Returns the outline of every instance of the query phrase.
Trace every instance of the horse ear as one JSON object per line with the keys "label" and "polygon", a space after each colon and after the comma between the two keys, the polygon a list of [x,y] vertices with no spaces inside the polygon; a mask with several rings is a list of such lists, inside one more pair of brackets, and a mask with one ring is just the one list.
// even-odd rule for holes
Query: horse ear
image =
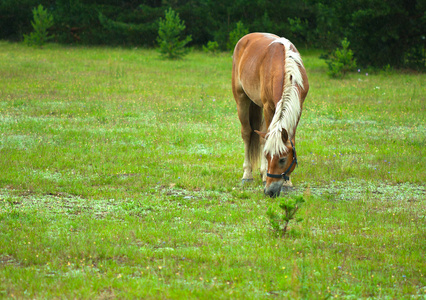
{"label": "horse ear", "polygon": [[267,137],[266,136],[266,133],[258,131],[259,130],[254,130],[255,132],[256,133],[263,138]]}
{"label": "horse ear", "polygon": [[286,130],[284,129],[282,129],[282,139],[284,143],[287,142],[288,138],[288,134]]}

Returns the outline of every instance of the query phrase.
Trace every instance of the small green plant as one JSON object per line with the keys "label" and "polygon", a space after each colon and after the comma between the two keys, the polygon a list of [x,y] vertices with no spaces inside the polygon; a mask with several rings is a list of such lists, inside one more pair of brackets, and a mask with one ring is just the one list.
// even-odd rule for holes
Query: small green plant
{"label": "small green plant", "polygon": [[288,229],[288,225],[290,221],[294,219],[298,222],[302,221],[302,218],[295,218],[295,215],[301,206],[305,201],[303,196],[296,196],[292,198],[283,198],[278,206],[285,212],[283,213],[276,213],[271,206],[267,212],[267,216],[269,217],[270,223],[274,231],[278,234],[283,236],[287,233]]}
{"label": "small green plant", "polygon": [[218,52],[219,48],[219,44],[215,41],[209,41],[207,44],[207,46],[203,45],[203,51],[207,53],[217,54],[216,53]]}
{"label": "small green plant", "polygon": [[353,52],[349,48],[350,42],[345,38],[342,42],[342,48],[338,48],[325,59],[329,67],[329,71],[327,73],[330,77],[337,78],[342,78],[350,71],[356,69],[356,61],[353,57]]}
{"label": "small green plant", "polygon": [[245,26],[242,21],[240,21],[236,24],[236,28],[230,32],[227,45],[227,49],[233,51],[235,46],[239,40],[241,38],[245,35],[249,33],[249,31]]}
{"label": "small green plant", "polygon": [[37,46],[41,47],[49,40],[53,38],[53,36],[48,34],[48,29],[54,25],[53,17],[41,4],[37,7],[32,10],[34,19],[31,24],[35,32],[32,32],[28,35],[24,35],[24,43],[30,46]]}
{"label": "small green plant", "polygon": [[191,35],[187,36],[182,39],[182,34],[186,27],[183,21],[180,20],[179,14],[170,8],[165,11],[165,19],[160,18],[159,23],[159,27],[157,41],[159,45],[159,51],[161,55],[170,59],[177,59],[182,57],[187,54],[190,49],[185,47],[192,39]]}

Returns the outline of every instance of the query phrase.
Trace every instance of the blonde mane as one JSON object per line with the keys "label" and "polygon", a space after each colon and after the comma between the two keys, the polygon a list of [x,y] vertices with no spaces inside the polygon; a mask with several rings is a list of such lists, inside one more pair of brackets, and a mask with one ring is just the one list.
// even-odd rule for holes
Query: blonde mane
{"label": "blonde mane", "polygon": [[283,93],[282,97],[277,104],[274,116],[269,127],[264,150],[265,154],[269,154],[272,156],[287,152],[287,148],[282,140],[282,130],[284,129],[288,132],[289,139],[293,138],[294,132],[301,113],[301,109],[297,85],[303,89],[303,79],[299,67],[303,67],[302,59],[299,53],[291,49],[292,43],[288,40],[284,38],[278,38],[270,44],[281,43],[285,49],[285,75]]}

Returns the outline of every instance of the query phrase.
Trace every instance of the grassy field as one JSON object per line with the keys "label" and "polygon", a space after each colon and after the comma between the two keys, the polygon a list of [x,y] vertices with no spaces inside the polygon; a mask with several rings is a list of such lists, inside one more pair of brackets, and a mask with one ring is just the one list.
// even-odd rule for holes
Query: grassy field
{"label": "grassy field", "polygon": [[298,167],[292,175],[295,195],[303,195],[306,202],[297,214],[305,220],[292,224],[288,235],[278,238],[272,231],[266,212],[270,206],[277,209],[280,199],[265,198],[260,176],[251,184],[241,186],[243,145],[230,83],[232,58],[228,53],[215,56],[194,52],[181,61],[162,61],[155,50],[65,47],[56,45],[36,49],[0,41],[0,298],[39,299],[181,299],[328,299],[426,299],[426,75],[403,72],[373,73],[363,70],[342,80],[328,79],[325,64],[316,51],[302,51],[311,87],[297,132]]}

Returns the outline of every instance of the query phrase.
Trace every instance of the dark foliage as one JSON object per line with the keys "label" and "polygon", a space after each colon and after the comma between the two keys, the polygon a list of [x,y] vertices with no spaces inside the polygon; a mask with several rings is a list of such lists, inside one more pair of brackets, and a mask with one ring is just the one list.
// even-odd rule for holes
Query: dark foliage
{"label": "dark foliage", "polygon": [[368,66],[381,67],[388,66],[401,67],[406,66],[418,69],[425,69],[426,33],[426,2],[418,0],[390,0],[386,1],[380,0],[345,0],[339,1],[325,0],[306,0],[310,9],[309,13],[303,18],[307,25],[303,28],[302,32],[308,43],[328,49],[335,47],[344,37],[349,39],[359,66]]}
{"label": "dark foliage", "polygon": [[0,39],[21,40],[24,34],[31,32],[32,9],[40,4],[53,15],[55,26],[50,30],[57,42],[89,44],[135,46],[154,46],[158,32],[158,21],[170,7],[177,12],[186,25],[184,35],[192,35],[191,45],[204,46],[209,41],[216,41],[222,50],[226,49],[230,32],[236,28],[236,24],[241,21],[250,31],[265,31],[289,38],[298,46],[318,47],[327,50],[332,50],[339,46],[343,39],[347,37],[359,65],[381,67],[385,66],[425,68],[426,28],[426,2],[421,0],[344,0],[340,1],[326,0],[281,1],[271,0],[141,0],[0,0]]}

